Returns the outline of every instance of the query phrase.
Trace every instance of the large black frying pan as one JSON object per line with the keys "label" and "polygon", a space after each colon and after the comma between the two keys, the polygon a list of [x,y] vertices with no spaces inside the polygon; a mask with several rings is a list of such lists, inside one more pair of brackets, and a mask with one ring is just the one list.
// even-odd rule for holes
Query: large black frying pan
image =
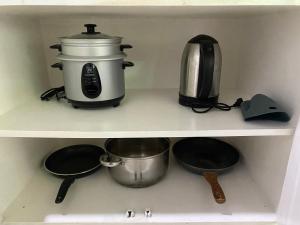
{"label": "large black frying pan", "polygon": [[71,184],[74,183],[75,179],[87,176],[93,173],[100,168],[100,164],[99,160],[100,156],[104,153],[103,149],[97,146],[91,145],[73,145],[58,150],[49,155],[44,162],[44,166],[45,170],[54,175],[65,179],[64,180],[60,187],[56,198],[55,203],[61,203],[64,199]]}
{"label": "large black frying pan", "polygon": [[203,175],[211,187],[216,203],[224,203],[226,200],[224,193],[217,179],[218,174],[220,174],[228,170],[234,166],[238,162],[239,158],[239,152],[232,146],[222,141],[216,139],[208,138],[195,138],[189,138],[178,141],[173,147],[173,153],[178,162],[185,168],[191,172]]}

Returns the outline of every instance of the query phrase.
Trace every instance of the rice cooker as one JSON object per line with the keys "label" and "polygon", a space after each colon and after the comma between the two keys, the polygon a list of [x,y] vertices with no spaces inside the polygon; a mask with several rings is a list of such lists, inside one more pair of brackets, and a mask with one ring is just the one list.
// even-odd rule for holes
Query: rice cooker
{"label": "rice cooker", "polygon": [[95,31],[96,24],[85,24],[86,31],[75,35],[63,37],[60,38],[60,43],[49,47],[53,49],[58,49],[61,53],[56,57],[62,62],[53,64],[52,67],[61,69],[63,72],[65,95],[69,102],[75,107],[89,107],[114,106],[118,106],[125,95],[124,69],[134,65],[132,62],[124,61],[126,54],[122,51],[127,48],[132,48],[132,45],[121,45],[122,37],[112,36]]}

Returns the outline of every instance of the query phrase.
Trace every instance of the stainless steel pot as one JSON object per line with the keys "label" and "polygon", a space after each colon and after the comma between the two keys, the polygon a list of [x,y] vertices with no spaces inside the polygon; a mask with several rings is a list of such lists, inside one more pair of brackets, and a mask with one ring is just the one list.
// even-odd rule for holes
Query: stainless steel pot
{"label": "stainless steel pot", "polygon": [[114,180],[123,185],[131,187],[144,187],[152,185],[156,183],[163,178],[167,171],[169,159],[169,146],[170,148],[169,140],[165,138],[133,138],[129,139],[125,138],[126,139],[108,139],[105,145],[107,153],[100,157],[100,161],[102,165],[108,167],[110,174]]}
{"label": "stainless steel pot", "polygon": [[75,107],[85,107],[118,106],[125,93],[124,68],[135,65],[130,62],[123,61],[126,55],[123,51],[126,48],[131,48],[131,45],[121,45],[121,37],[107,35],[95,31],[96,24],[86,24],[87,31],[79,34],[60,38],[61,44],[51,46],[50,48],[58,49],[61,53],[56,57],[62,62],[51,65],[63,70],[64,77],[65,93],[68,100]]}

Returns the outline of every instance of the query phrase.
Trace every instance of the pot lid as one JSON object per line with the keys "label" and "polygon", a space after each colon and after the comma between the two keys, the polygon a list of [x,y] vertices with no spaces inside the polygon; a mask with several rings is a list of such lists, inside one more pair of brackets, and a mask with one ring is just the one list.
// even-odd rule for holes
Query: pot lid
{"label": "pot lid", "polygon": [[62,44],[63,43],[68,43],[72,44],[79,43],[85,43],[87,44],[92,43],[107,44],[120,43],[122,38],[117,36],[112,36],[95,31],[96,24],[85,24],[84,26],[86,27],[86,31],[79,34],[63,37],[61,37]]}

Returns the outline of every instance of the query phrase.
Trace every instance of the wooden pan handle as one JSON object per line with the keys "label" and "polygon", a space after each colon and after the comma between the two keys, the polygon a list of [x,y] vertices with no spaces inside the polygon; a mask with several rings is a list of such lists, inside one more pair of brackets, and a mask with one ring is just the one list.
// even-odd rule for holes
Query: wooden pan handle
{"label": "wooden pan handle", "polygon": [[220,204],[224,203],[226,200],[224,193],[219,183],[218,182],[217,177],[217,173],[213,172],[204,172],[203,175],[208,183],[210,184],[212,191],[213,194],[216,202]]}

